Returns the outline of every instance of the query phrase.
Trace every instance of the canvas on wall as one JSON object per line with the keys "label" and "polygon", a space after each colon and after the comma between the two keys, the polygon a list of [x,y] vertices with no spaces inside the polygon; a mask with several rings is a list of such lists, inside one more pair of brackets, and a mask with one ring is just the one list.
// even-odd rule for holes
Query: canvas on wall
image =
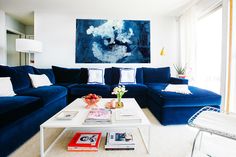
{"label": "canvas on wall", "polygon": [[76,19],[76,63],[150,63],[150,21],[128,20],[110,20],[88,19]]}

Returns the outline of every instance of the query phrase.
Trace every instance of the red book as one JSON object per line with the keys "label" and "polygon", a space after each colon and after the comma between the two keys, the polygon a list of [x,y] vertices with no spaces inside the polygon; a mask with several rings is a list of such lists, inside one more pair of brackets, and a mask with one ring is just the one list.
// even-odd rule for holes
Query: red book
{"label": "red book", "polygon": [[96,151],[94,152],[98,151],[99,145],[101,139],[101,135],[103,135],[99,132],[77,132],[69,143],[68,146],[68,151],[77,151],[81,152],[86,151]]}

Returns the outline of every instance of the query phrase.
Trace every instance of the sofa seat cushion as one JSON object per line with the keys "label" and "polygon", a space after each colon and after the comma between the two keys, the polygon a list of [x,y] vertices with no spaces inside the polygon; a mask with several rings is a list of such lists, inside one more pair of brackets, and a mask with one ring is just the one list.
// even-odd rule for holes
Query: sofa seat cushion
{"label": "sofa seat cushion", "polygon": [[220,105],[221,101],[221,96],[211,91],[191,86],[189,86],[189,90],[190,90],[192,94],[182,94],[173,92],[169,92],[161,91],[168,85],[166,84],[154,84],[150,85],[149,83],[149,96],[153,98],[157,103],[162,105],[162,107],[192,107],[197,106]]}
{"label": "sofa seat cushion", "polygon": [[148,87],[151,91],[157,92],[160,92],[165,89],[168,85],[168,83],[146,83],[146,87],[147,85]]}
{"label": "sofa seat cushion", "polygon": [[66,96],[67,94],[67,89],[65,87],[59,86],[42,86],[44,87],[32,88],[31,88],[27,90],[20,92],[22,93],[18,93],[19,95],[32,96],[39,97],[43,104],[45,105],[55,101],[61,98]]}
{"label": "sofa seat cushion", "polygon": [[[127,91],[128,89],[128,92],[124,94],[123,98],[124,97],[132,98],[134,97],[141,96],[145,97],[146,94],[148,90],[147,86],[143,84],[126,84],[125,87]],[[111,85],[111,90],[112,90],[119,85],[113,85],[112,87]]]}
{"label": "sofa seat cushion", "polygon": [[79,97],[78,98],[86,95],[90,93],[93,93],[99,95],[103,97],[109,97],[107,96],[111,95],[110,86],[106,85],[98,84],[79,84],[69,87],[70,94],[75,97]]}
{"label": "sofa seat cushion", "polygon": [[[64,97],[46,106],[44,106],[30,113],[30,114],[18,119],[15,121],[11,123],[9,123],[2,128],[0,128],[0,147],[1,145],[0,152],[0,156],[3,157],[13,156],[9,154],[21,146],[25,142],[38,132],[40,128],[40,125],[58,112],[66,106],[66,98]],[[19,157],[25,157],[28,155],[19,155]],[[30,154],[29,156],[38,156],[36,155]]]}
{"label": "sofa seat cushion", "polygon": [[16,96],[12,97],[1,97],[0,100],[0,127],[4,126],[6,124],[14,121],[17,120],[22,117],[27,115],[41,107],[43,105],[40,103],[40,99],[36,97],[26,96]]}

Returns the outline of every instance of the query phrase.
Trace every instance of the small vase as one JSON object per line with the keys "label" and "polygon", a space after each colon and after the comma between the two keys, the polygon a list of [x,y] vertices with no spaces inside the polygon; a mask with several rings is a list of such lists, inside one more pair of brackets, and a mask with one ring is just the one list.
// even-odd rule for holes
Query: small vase
{"label": "small vase", "polygon": [[117,96],[116,108],[122,108],[124,106],[122,101],[121,100],[122,97],[118,95]]}
{"label": "small vase", "polygon": [[186,75],[182,74],[178,74],[178,77],[182,79],[185,79],[186,77]]}

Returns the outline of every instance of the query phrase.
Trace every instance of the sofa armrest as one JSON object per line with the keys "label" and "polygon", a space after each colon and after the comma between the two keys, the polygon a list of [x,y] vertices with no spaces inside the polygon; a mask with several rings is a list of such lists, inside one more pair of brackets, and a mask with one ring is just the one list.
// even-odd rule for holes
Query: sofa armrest
{"label": "sofa armrest", "polygon": [[170,79],[170,83],[173,84],[188,84],[188,79],[178,78],[171,77]]}

